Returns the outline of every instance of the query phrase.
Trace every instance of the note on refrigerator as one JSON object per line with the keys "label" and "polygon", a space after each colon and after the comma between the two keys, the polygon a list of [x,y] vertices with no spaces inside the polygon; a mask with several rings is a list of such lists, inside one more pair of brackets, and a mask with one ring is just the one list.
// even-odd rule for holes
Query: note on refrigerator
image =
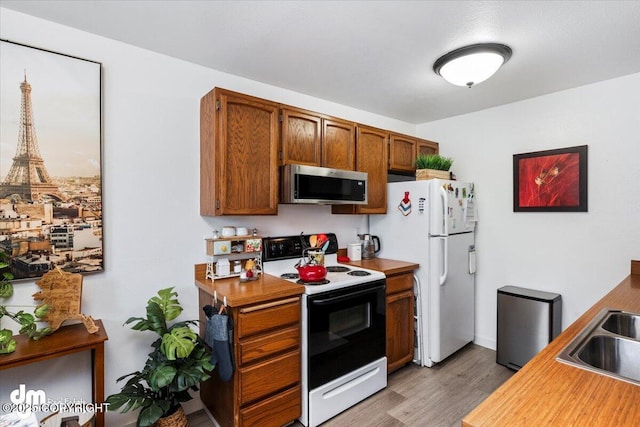
{"label": "note on refrigerator", "polygon": [[472,222],[477,222],[477,212],[475,206],[475,199],[465,199],[465,205],[464,209],[465,213],[464,215],[466,224],[467,223]]}

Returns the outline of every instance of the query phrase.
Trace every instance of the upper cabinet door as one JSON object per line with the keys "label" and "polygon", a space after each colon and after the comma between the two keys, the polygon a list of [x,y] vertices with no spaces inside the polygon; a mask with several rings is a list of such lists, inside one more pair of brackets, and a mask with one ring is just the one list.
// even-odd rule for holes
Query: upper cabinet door
{"label": "upper cabinet door", "polygon": [[276,103],[217,88],[201,99],[201,215],[256,215],[277,214],[278,188],[278,107]]}
{"label": "upper cabinet door", "polygon": [[298,109],[291,107],[286,107],[281,110],[281,118],[282,164],[301,164],[315,166],[321,166],[321,134],[322,126],[320,117],[304,110]]}
{"label": "upper cabinet door", "polygon": [[387,131],[362,125],[357,125],[356,150],[356,171],[368,172],[368,201],[367,205],[336,205],[332,206],[332,213],[337,214],[381,214],[386,213],[387,205],[387,177],[388,139],[389,135]]}
{"label": "upper cabinet door", "polygon": [[416,138],[398,134],[390,133],[389,160],[389,170],[392,171],[404,173],[415,173],[416,145]]}
{"label": "upper cabinet door", "polygon": [[439,144],[436,142],[426,140],[418,139],[417,142],[417,156],[424,155],[439,154]]}
{"label": "upper cabinet door", "polygon": [[349,170],[355,170],[355,124],[351,122],[335,119],[324,118],[323,123],[322,164],[322,166],[330,168]]}
{"label": "upper cabinet door", "polygon": [[387,171],[388,145],[389,133],[383,130],[359,125],[357,129],[357,171],[368,172],[368,204],[363,206],[357,205],[358,213],[365,214],[377,214],[386,213],[387,205]]}
{"label": "upper cabinet door", "polygon": [[355,170],[355,123],[333,118],[290,106],[283,106],[281,110],[281,153],[282,164],[300,164],[350,170]]}

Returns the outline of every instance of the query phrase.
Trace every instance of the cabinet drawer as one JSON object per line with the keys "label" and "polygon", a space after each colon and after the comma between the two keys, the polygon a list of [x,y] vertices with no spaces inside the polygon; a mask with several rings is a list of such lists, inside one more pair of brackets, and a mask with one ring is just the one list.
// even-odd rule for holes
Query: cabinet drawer
{"label": "cabinet drawer", "polygon": [[241,308],[238,318],[238,325],[237,330],[239,338],[245,337],[260,332],[300,322],[301,313],[300,298],[296,297],[279,301],[271,302],[249,307]]}
{"label": "cabinet drawer", "polygon": [[249,426],[274,427],[280,427],[298,418],[301,414],[301,387],[298,385],[291,389],[265,400],[250,406],[240,411],[240,425],[243,427]]}
{"label": "cabinet drawer", "polygon": [[406,273],[395,276],[387,277],[386,282],[386,295],[391,294],[397,292],[413,289],[413,273]]}
{"label": "cabinet drawer", "polygon": [[239,369],[239,378],[241,394],[240,399],[240,404],[243,405],[269,395],[277,391],[299,383],[301,374],[301,368],[300,351],[285,354],[248,367]]}
{"label": "cabinet drawer", "polygon": [[241,366],[250,362],[275,354],[283,352],[287,350],[292,350],[299,349],[300,343],[300,330],[298,325],[263,336],[262,335],[239,342],[238,364]]}

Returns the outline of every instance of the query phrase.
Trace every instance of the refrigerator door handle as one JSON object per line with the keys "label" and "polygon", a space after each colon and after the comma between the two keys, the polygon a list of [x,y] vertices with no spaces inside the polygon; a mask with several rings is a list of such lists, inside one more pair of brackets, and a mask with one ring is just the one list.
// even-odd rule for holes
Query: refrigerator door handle
{"label": "refrigerator door handle", "polygon": [[443,219],[442,224],[443,228],[439,234],[444,236],[448,235],[448,229],[449,231],[448,222],[448,212],[447,193],[444,187],[442,185],[440,188],[440,195],[442,203],[442,215]]}
{"label": "refrigerator door handle", "polygon": [[443,252],[442,256],[443,262],[442,274],[439,279],[440,283],[441,286],[445,284],[447,278],[448,272],[448,239],[444,237],[440,237],[440,238],[443,242]]}

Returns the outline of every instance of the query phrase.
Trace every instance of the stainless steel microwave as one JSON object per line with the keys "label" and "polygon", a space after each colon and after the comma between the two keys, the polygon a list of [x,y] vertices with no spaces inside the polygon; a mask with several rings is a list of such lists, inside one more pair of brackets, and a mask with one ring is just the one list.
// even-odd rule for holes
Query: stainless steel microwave
{"label": "stainless steel microwave", "polygon": [[282,169],[281,180],[280,202],[287,204],[367,204],[368,174],[363,172],[343,170],[303,165],[284,165]]}

